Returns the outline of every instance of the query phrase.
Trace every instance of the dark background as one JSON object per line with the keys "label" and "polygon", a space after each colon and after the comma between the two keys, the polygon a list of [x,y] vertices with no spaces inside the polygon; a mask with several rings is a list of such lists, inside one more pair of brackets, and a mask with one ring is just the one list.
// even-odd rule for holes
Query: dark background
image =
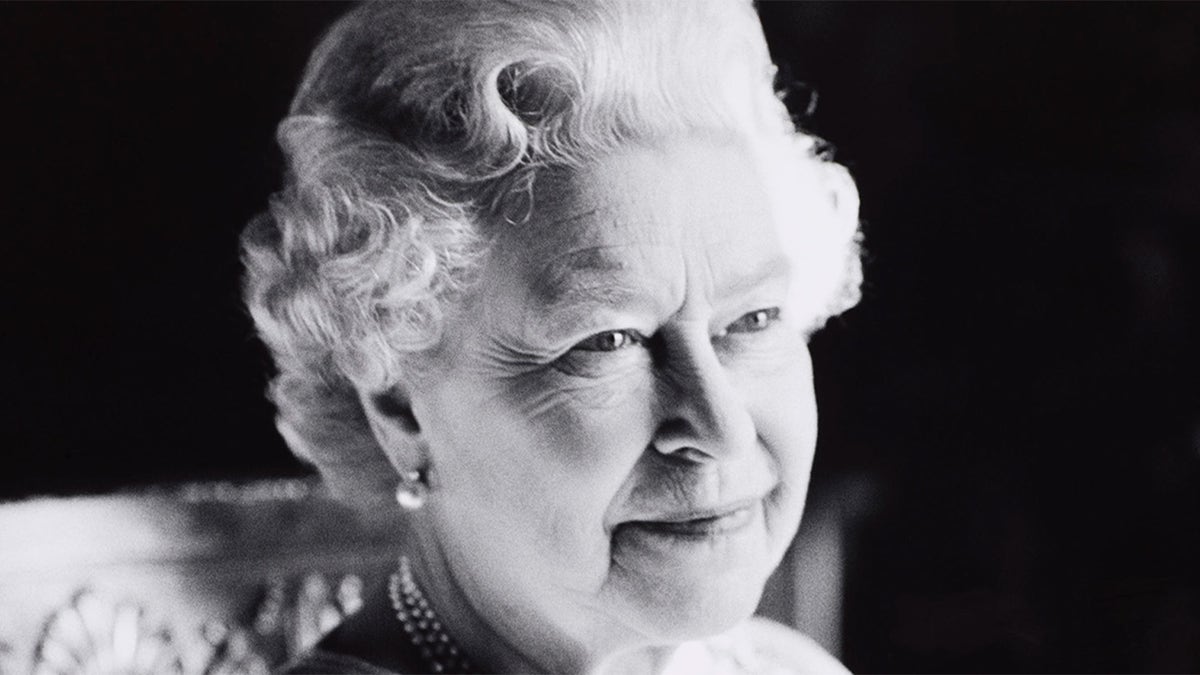
{"label": "dark background", "polygon": [[[857,671],[1200,671],[1200,259],[1200,4],[821,4],[765,3],[759,8],[798,115],[816,90],[820,101],[806,126],[831,141],[860,184],[868,249],[865,301],[813,341],[823,425],[813,498],[835,502],[854,485],[856,515],[850,530],[844,661]],[[342,5],[221,4],[0,4],[6,206],[3,252],[6,350],[2,498],[109,491],[180,480],[253,478],[304,473],[276,436],[263,395],[269,363],[238,301],[237,233],[277,185],[281,164],[272,138],[314,40]]]}

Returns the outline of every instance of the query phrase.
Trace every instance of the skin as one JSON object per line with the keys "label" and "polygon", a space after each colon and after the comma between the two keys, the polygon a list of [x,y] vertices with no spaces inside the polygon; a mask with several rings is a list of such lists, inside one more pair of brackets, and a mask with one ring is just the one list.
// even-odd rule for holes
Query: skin
{"label": "skin", "polygon": [[765,582],[794,536],[802,513],[816,437],[816,414],[806,333],[813,319],[796,298],[797,272],[778,196],[764,177],[770,170],[749,143],[691,138],[627,148],[574,172],[540,181],[534,218],[498,234],[470,298],[447,320],[446,339],[423,378],[391,391],[388,406],[367,405],[374,430],[398,468],[428,467],[429,501],[412,519],[416,575],[450,632],[475,659],[498,671],[657,671],[677,644],[726,631],[753,613]]}

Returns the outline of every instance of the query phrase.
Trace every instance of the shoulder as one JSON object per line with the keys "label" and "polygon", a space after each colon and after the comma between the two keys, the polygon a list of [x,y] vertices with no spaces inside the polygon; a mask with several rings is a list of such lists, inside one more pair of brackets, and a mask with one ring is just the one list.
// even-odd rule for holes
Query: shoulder
{"label": "shoulder", "polygon": [[672,675],[676,673],[759,673],[765,675],[850,675],[844,665],[810,638],[795,630],[770,620],[754,617],[727,632],[709,639],[686,644],[676,654],[667,670]]}

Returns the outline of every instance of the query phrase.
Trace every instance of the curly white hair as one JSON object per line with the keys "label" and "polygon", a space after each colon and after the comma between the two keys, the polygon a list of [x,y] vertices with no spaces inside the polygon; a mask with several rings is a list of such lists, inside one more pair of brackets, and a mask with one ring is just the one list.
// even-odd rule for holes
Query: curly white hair
{"label": "curly white hair", "polygon": [[813,229],[820,246],[805,253],[807,267],[826,270],[815,277],[818,322],[857,303],[860,278],[857,192],[846,170],[826,157],[819,142],[795,126],[774,87],[775,73],[755,11],[748,0],[589,1],[565,0],[371,2],[355,8],[333,26],[314,51],[289,113],[277,129],[287,168],[284,185],[242,235],[246,304],[279,369],[271,387],[281,432],[295,453],[316,464],[338,493],[361,495],[388,495],[396,478],[369,429],[356,391],[377,391],[420,373],[421,354],[440,343],[444,310],[466,292],[492,237],[531,213],[533,185],[546,169],[581,166],[620,146],[691,134],[717,133],[755,139],[757,145],[783,151],[777,158],[791,166],[780,175],[815,174],[831,217],[794,226]]}

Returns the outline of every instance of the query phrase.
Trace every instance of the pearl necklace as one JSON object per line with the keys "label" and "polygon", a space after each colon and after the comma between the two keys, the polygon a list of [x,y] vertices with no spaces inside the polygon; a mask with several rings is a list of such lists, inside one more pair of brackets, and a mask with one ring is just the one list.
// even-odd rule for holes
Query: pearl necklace
{"label": "pearl necklace", "polygon": [[472,667],[455,642],[447,633],[413,578],[409,561],[406,556],[400,556],[398,571],[392,574],[389,581],[389,595],[396,615],[411,643],[418,651],[424,665],[433,673],[468,673],[472,671]]}

